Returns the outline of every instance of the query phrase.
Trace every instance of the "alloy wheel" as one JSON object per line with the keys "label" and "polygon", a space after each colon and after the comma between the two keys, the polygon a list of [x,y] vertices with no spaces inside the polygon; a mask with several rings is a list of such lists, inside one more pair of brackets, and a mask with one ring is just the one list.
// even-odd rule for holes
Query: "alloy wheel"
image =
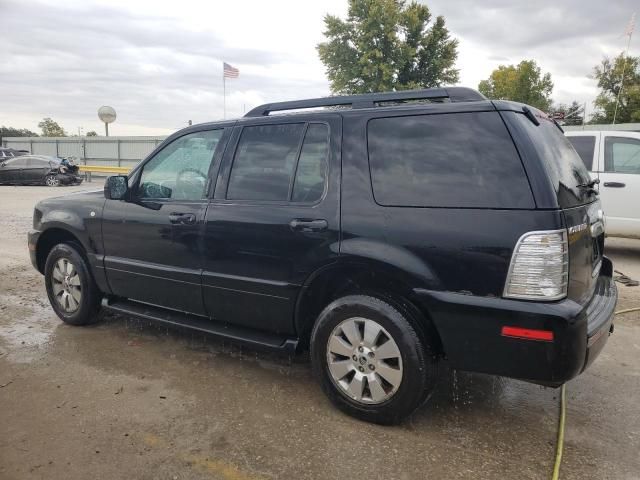
{"label": "alloy wheel", "polygon": [[59,181],[57,177],[52,175],[48,175],[50,176],[47,176],[45,181],[47,186],[53,187],[59,185]]}
{"label": "alloy wheel", "polygon": [[397,344],[388,331],[374,320],[358,317],[354,317],[343,321],[335,327],[330,336],[327,345],[327,359],[328,367],[333,383],[346,395],[356,402],[367,404],[378,404],[389,400],[397,391],[402,381],[403,375],[402,358]]}
{"label": "alloy wheel", "polygon": [[54,296],[60,307],[67,313],[73,313],[79,308],[82,298],[82,288],[80,278],[76,267],[66,258],[59,258],[55,264],[51,274],[51,283]]}

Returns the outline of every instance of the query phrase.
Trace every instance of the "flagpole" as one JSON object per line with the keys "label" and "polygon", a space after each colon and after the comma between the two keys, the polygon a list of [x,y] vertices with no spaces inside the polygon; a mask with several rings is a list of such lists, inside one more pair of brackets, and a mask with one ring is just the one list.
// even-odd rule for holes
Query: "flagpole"
{"label": "flagpole", "polygon": [[635,12],[631,18],[628,28],[628,40],[626,49],[624,54],[621,84],[617,95],[613,118],[612,125],[615,124],[620,97],[624,84],[624,76],[626,68],[628,53],[630,45],[632,35],[634,30],[635,24]]}
{"label": "flagpole", "polygon": [[223,119],[226,119],[226,78],[224,72],[224,65],[223,67]]}

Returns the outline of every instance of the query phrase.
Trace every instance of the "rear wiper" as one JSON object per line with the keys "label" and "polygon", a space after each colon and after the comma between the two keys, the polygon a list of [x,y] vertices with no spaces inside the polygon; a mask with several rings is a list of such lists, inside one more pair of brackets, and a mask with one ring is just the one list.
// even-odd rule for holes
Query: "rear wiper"
{"label": "rear wiper", "polygon": [[595,189],[593,187],[601,182],[598,178],[594,179],[589,182],[577,185],[578,188],[582,188],[586,189],[587,193],[588,194],[599,195],[599,192]]}
{"label": "rear wiper", "polygon": [[583,188],[587,188],[591,189],[596,185],[600,183],[600,179],[596,178],[597,179],[594,179],[589,182],[581,184],[578,184],[577,187]]}

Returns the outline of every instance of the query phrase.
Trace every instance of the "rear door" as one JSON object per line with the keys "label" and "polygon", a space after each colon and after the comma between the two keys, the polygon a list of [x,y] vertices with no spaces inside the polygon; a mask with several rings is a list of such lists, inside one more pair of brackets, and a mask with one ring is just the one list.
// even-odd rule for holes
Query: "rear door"
{"label": "rear door", "polygon": [[283,334],[294,334],[293,315],[296,299],[301,286],[310,274],[337,257],[339,237],[341,116],[333,114],[318,114],[277,123],[270,119],[258,119],[235,128],[233,144],[227,150],[213,200],[207,211],[204,243],[205,255],[205,269],[203,273],[203,292],[206,311],[215,320]]}
{"label": "rear door", "polygon": [[26,183],[42,183],[46,175],[51,169],[51,165],[48,159],[33,157],[28,157],[25,168],[22,173],[22,180]]}
{"label": "rear door", "polygon": [[640,237],[640,134],[616,132],[612,133],[602,132],[602,138],[599,159],[600,194],[607,223],[607,233],[611,235],[631,236]]}

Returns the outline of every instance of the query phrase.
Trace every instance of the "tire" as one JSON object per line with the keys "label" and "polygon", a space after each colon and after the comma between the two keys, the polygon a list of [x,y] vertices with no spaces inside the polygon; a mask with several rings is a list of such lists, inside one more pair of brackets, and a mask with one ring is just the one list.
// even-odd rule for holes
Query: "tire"
{"label": "tire", "polygon": [[362,295],[353,295],[341,298],[328,305],[319,316],[311,334],[311,357],[313,371],[326,395],[342,411],[361,420],[386,425],[399,423],[426,401],[435,384],[437,376],[437,360],[430,345],[424,343],[408,319],[392,306],[378,298]]}
{"label": "tire", "polygon": [[47,258],[45,266],[45,284],[49,300],[56,314],[66,323],[73,325],[87,325],[99,321],[98,313],[100,304],[101,294],[90,273],[85,259],[81,254],[80,245],[69,243],[62,243],[53,247]]}
{"label": "tire", "polygon": [[49,186],[50,187],[56,187],[60,185],[60,181],[57,176],[58,175],[47,175],[45,178],[45,185]]}

